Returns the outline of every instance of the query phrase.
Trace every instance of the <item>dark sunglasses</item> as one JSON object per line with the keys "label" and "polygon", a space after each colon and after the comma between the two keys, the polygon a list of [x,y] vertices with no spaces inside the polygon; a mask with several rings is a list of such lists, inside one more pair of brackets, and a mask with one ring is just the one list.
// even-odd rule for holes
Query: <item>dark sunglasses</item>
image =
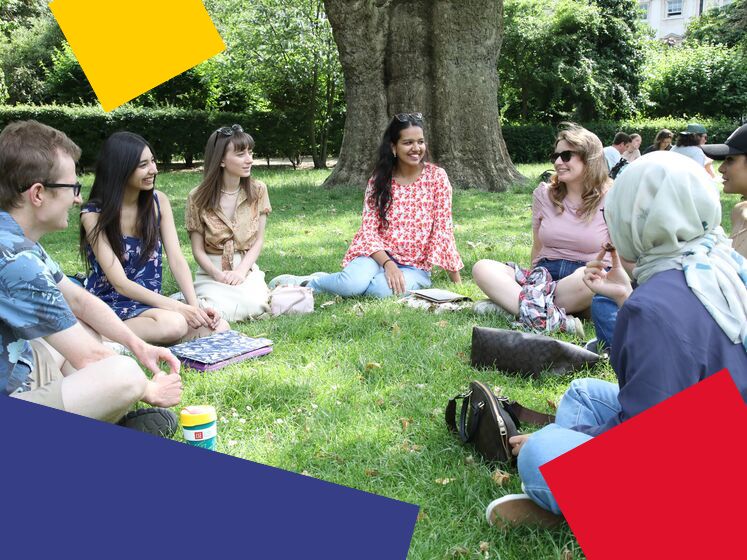
{"label": "dark sunglasses", "polygon": [[[40,183],[46,188],[72,188],[74,196],[75,197],[79,196],[81,192],[82,186],[79,182],[73,184],[57,183]],[[20,193],[24,192],[32,187],[33,184],[19,190]]]}
{"label": "dark sunglasses", "polygon": [[422,113],[418,112],[412,113],[399,113],[394,116],[400,122],[407,122],[413,120],[422,121],[423,117]]}
{"label": "dark sunglasses", "polygon": [[234,133],[244,133],[243,129],[240,124],[235,124],[230,127],[223,127],[219,128],[215,131],[216,133],[214,141],[214,148],[217,143],[218,136],[230,137],[234,135]]}
{"label": "dark sunglasses", "polygon": [[550,156],[550,163],[554,163],[559,156],[561,160],[566,163],[570,161],[573,155],[576,155],[580,152],[572,150],[565,150],[560,152],[553,152]]}

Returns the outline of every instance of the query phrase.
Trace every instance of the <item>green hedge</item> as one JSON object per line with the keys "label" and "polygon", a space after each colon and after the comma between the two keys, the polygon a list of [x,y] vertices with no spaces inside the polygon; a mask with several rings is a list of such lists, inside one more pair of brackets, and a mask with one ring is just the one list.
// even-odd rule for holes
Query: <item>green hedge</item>
{"label": "green hedge", "polygon": [[264,122],[263,115],[251,115],[223,112],[211,112],[170,108],[157,109],[139,108],[121,108],[108,113],[97,107],[31,106],[13,106],[0,106],[0,128],[15,120],[34,119],[63,131],[84,150],[80,165],[90,168],[95,161],[99,150],[106,137],[115,132],[125,130],[142,135],[152,145],[160,161],[170,162],[175,158],[182,158],[189,164],[195,159],[201,158],[208,136],[218,127],[240,122],[258,141],[258,156],[267,155],[269,146],[263,146],[260,140],[262,135],[255,126]]}
{"label": "green hedge", "polygon": [[[616,132],[637,133],[642,136],[642,148],[649,146],[660,129],[666,128],[676,133],[684,129],[689,122],[699,122],[708,129],[708,142],[713,143],[722,143],[741,123],[724,119],[720,120],[697,118],[686,120],[674,118],[662,118],[660,119],[643,119],[618,122],[612,121],[600,121],[580,124],[598,135],[604,145],[610,145]],[[549,154],[553,152],[556,127],[550,124],[530,123],[525,124],[515,123],[502,124],[503,136],[512,159],[516,163],[531,163],[547,160]]]}
{"label": "green hedge", "polygon": [[[290,156],[289,151],[305,150],[305,139],[283,137],[284,128],[269,114],[245,114],[222,112],[211,112],[171,108],[154,109],[144,108],[121,108],[108,113],[96,107],[39,106],[0,106],[0,129],[13,120],[34,119],[66,132],[83,150],[81,166],[91,167],[105,138],[116,131],[126,130],[140,134],[152,144],[159,159],[168,163],[178,157],[191,164],[192,160],[200,159],[209,134],[219,126],[240,123],[254,136],[257,143],[256,153],[260,157]],[[701,122],[709,130],[709,142],[723,142],[739,124],[728,120],[663,118],[654,120],[602,121],[581,124],[598,135],[605,146],[610,144],[616,132],[639,133],[643,138],[642,147],[650,145],[659,129],[667,128],[675,132],[683,130],[688,122]],[[528,163],[545,161],[553,150],[556,128],[553,124],[531,123],[507,123],[502,125],[503,135],[513,162]]]}

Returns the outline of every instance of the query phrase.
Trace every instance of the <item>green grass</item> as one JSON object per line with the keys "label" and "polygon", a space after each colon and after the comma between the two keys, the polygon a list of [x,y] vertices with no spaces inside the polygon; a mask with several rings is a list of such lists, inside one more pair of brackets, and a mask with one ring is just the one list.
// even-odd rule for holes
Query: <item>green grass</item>
{"label": "green grass", "polygon": [[[501,388],[505,394],[535,409],[550,411],[548,401],[557,401],[572,377],[525,380],[492,371],[476,371],[469,366],[470,336],[473,325],[508,327],[502,319],[478,317],[467,311],[438,315],[401,306],[394,300],[353,299],[342,301],[320,293],[316,303],[335,302],[313,314],[237,324],[233,327],[251,336],[267,336],[275,342],[273,354],[207,374],[186,370],[183,404],[213,404],[219,415],[218,451],[420,505],[421,509],[408,558],[426,560],[456,557],[518,559],[568,558],[584,558],[569,528],[550,531],[521,528],[502,533],[488,526],[483,516],[486,504],[500,495],[521,491],[515,468],[508,483],[501,488],[490,478],[493,471],[446,431],[443,414],[446,401],[476,379]],[[269,279],[278,274],[338,270],[347,245],[359,225],[363,191],[320,187],[328,172],[256,169],[256,175],[268,183],[273,212],[269,219],[265,246],[259,263]],[[450,284],[443,270],[434,274],[434,285],[449,288],[479,299],[482,295],[471,279],[470,266],[483,257],[527,263],[531,244],[530,216],[531,186],[500,194],[471,191],[454,191],[455,238],[466,266],[461,287]],[[195,172],[170,172],[159,176],[159,188],[168,194],[175,209],[182,246],[189,261],[193,261],[182,217],[186,195],[200,180]],[[72,216],[69,230],[45,237],[43,244],[69,274],[83,268],[77,256],[77,216]],[[614,379],[610,365],[604,364],[581,374]],[[519,166],[524,174],[534,179],[547,165]],[[727,232],[729,211],[738,197],[723,197]],[[177,289],[167,272],[164,291]],[[480,553],[480,543],[487,543],[489,556]],[[85,176],[83,185],[90,186],[91,176]]]}

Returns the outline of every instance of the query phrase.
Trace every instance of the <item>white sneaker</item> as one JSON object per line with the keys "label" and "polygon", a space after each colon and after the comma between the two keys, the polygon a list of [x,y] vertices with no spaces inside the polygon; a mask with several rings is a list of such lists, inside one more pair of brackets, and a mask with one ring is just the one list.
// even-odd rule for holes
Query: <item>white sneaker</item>
{"label": "white sneaker", "polygon": [[564,521],[564,517],[546,510],[537,504],[526,494],[509,494],[493,501],[486,507],[486,518],[489,524],[500,528],[525,524],[549,528],[557,526]]}
{"label": "white sneaker", "polygon": [[513,315],[491,300],[486,299],[476,302],[473,306],[473,312],[479,315],[495,314],[506,319],[516,319]]}
{"label": "white sneaker", "polygon": [[566,315],[566,332],[575,336],[580,339],[585,339],[585,334],[583,324],[581,320],[577,317],[570,315]]}

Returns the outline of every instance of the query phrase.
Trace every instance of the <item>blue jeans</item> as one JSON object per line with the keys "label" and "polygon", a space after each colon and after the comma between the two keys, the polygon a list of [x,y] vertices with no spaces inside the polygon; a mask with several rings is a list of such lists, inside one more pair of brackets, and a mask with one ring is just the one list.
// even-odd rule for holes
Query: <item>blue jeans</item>
{"label": "blue jeans", "polygon": [[601,295],[595,294],[592,300],[591,309],[591,314],[595,329],[597,341],[597,347],[600,352],[602,348],[612,349],[613,337],[617,314],[619,309],[614,300]]}
{"label": "blue jeans", "polygon": [[543,258],[538,261],[536,265],[546,268],[554,281],[558,281],[570,275],[579,268],[587,266],[585,262],[562,259],[549,259]]}
{"label": "blue jeans", "polygon": [[578,446],[590,440],[592,436],[573,430],[572,427],[581,425],[590,426],[599,426],[620,412],[620,407],[617,397],[620,389],[617,384],[591,378],[573,380],[559,404],[555,422],[532,434],[523,445],[518,458],[518,471],[523,482],[525,491],[538,505],[556,514],[561,514],[559,507],[541,473],[539,467]]}
{"label": "blue jeans", "polygon": [[[388,286],[384,269],[373,259],[369,257],[358,257],[349,263],[342,271],[313,279],[306,285],[316,291],[327,292],[346,297],[362,295],[381,298],[390,296],[394,293]],[[404,274],[406,291],[431,287],[430,273],[415,267],[402,265],[393,261]]]}

